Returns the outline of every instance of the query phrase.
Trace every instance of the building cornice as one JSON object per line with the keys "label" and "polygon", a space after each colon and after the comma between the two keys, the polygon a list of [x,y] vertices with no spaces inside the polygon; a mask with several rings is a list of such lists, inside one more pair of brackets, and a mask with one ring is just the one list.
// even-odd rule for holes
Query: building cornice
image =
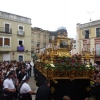
{"label": "building cornice", "polygon": [[31,19],[26,17],[21,16],[9,13],[1,11],[0,12],[0,17],[1,19],[5,19],[9,20],[23,23],[28,24],[32,25],[31,24]]}
{"label": "building cornice", "polygon": [[95,26],[100,25],[100,20],[96,20],[98,21],[93,21],[88,23],[82,24],[78,24],[79,26],[79,28],[82,28],[80,29],[85,28]]}

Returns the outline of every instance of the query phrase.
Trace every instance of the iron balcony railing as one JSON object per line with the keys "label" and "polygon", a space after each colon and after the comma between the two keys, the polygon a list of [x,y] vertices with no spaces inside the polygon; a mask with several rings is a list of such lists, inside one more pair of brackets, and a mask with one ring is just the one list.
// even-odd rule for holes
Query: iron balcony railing
{"label": "iron balcony railing", "polygon": [[11,28],[1,27],[0,28],[0,33],[3,33],[12,34],[12,29]]}
{"label": "iron balcony railing", "polygon": [[20,36],[25,36],[25,32],[23,31],[17,31],[17,35]]}

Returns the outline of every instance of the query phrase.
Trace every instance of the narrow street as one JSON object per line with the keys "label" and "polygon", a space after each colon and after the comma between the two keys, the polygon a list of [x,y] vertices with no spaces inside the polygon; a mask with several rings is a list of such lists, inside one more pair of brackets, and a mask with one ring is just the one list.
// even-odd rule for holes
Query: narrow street
{"label": "narrow street", "polygon": [[[37,91],[37,87],[33,76],[31,77],[30,78],[29,84],[31,88],[33,91]],[[35,95],[32,95],[32,100],[35,100]]]}

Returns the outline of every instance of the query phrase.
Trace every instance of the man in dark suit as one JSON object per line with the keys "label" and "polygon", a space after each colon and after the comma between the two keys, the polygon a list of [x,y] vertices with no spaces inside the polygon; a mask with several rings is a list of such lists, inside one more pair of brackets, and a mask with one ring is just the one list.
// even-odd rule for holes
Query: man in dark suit
{"label": "man in dark suit", "polygon": [[96,82],[94,87],[91,92],[91,95],[94,95],[96,99],[94,100],[100,100],[100,77],[99,75],[96,79]]}
{"label": "man in dark suit", "polygon": [[39,87],[36,94],[36,99],[34,100],[51,100],[51,94],[50,85],[50,81],[46,81],[44,85]]}
{"label": "man in dark suit", "polygon": [[25,73],[25,70],[26,69],[22,68],[20,73],[18,74],[17,78],[19,82],[19,84],[20,84],[22,80],[24,77],[24,76],[28,75]]}

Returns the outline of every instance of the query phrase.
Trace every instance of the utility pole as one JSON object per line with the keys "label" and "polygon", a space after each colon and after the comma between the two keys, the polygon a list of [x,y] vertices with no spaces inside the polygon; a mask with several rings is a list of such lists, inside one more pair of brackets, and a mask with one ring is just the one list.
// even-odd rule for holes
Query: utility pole
{"label": "utility pole", "polygon": [[92,21],[91,18],[91,14],[95,12],[93,10],[92,12],[88,12],[89,15],[90,13],[90,21]]}

